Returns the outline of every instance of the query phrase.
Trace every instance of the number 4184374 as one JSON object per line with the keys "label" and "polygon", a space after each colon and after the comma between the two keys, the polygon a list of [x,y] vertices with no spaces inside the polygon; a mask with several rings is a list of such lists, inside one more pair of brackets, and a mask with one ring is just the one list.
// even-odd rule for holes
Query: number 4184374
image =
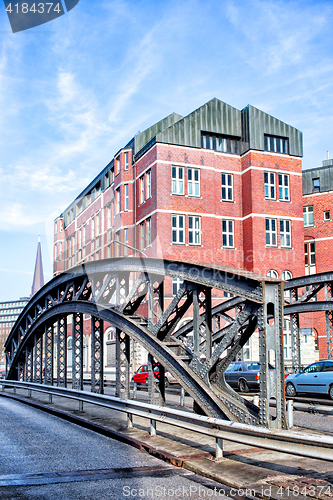
{"label": "number 4184374", "polygon": [[[51,11],[59,13],[63,12],[61,7],[59,3],[56,4],[52,3],[33,3],[29,9],[29,3],[22,3],[21,6],[17,3],[12,5],[10,2],[6,9],[7,12],[12,13],[21,13],[25,14],[30,12],[35,13],[50,13]],[[54,7],[53,9],[53,5],[55,5]]]}

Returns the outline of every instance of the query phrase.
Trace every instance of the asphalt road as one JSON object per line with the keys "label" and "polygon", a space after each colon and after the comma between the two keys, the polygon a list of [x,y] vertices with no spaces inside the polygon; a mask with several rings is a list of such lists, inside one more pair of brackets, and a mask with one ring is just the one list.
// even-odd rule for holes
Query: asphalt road
{"label": "asphalt road", "polygon": [[12,400],[0,397],[0,499],[13,500],[80,500],[91,499],[95,500],[132,498],[161,499],[189,498],[193,500],[205,498],[226,498],[221,485],[182,469],[174,467],[123,443],[116,441]]}

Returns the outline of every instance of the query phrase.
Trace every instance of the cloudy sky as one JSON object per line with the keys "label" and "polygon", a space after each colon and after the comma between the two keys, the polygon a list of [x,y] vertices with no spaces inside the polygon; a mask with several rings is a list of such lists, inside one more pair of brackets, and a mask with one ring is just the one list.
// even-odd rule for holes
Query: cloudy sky
{"label": "cloudy sky", "polygon": [[40,232],[46,281],[52,277],[52,221],[112,158],[115,152],[137,133],[173,111],[184,116],[215,96],[238,109],[251,104],[301,130],[304,135],[304,168],[319,166],[329,150],[333,158],[332,122],[333,118],[333,5],[331,1],[241,0],[80,0],[79,4],[67,14],[45,25],[13,35],[2,1],[0,5],[0,171],[0,300],[13,300],[30,294],[38,237]]}

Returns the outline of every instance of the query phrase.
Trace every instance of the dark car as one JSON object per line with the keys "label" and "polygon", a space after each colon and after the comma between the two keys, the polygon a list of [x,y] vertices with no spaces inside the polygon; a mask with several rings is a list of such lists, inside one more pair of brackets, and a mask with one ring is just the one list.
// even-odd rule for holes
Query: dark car
{"label": "dark car", "polygon": [[[253,361],[245,361],[241,362],[235,362],[231,363],[225,372],[225,380],[232,388],[239,389],[240,392],[248,392],[250,389],[255,390],[259,390],[260,378],[260,367],[259,362]],[[269,369],[274,370],[273,366],[269,364]],[[288,372],[285,372],[285,377],[288,376]]]}
{"label": "dark car", "polygon": [[295,397],[298,393],[321,394],[328,394],[331,399],[333,399],[333,360],[324,360],[312,364],[308,366],[298,374],[289,375],[286,379],[286,395],[290,397]]}

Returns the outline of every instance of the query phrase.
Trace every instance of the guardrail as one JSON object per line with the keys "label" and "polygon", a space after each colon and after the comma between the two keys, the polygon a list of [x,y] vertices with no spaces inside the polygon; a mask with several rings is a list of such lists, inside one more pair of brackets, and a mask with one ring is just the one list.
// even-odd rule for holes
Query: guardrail
{"label": "guardrail", "polygon": [[52,395],[78,400],[80,405],[80,409],[83,409],[83,403],[89,403],[126,413],[128,427],[133,427],[133,416],[149,419],[150,423],[150,436],[157,435],[156,423],[160,422],[209,436],[214,437],[216,442],[215,460],[223,459],[223,440],[226,440],[246,445],[318,459],[333,461],[333,436],[313,434],[306,435],[296,431],[267,429],[205,416],[203,416],[180,410],[148,404],[143,404],[137,401],[123,399],[110,396],[70,389],[27,382],[1,380],[2,392],[7,387],[27,389],[30,397],[32,390],[49,394],[49,401],[52,402]]}

